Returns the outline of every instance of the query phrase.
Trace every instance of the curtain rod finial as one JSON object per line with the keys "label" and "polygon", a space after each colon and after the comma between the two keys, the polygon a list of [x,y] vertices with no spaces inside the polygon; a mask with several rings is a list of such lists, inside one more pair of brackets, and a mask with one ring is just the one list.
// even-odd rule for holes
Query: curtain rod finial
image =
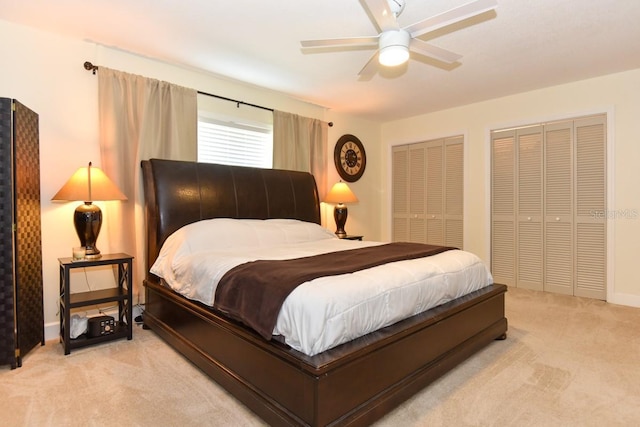
{"label": "curtain rod finial", "polygon": [[97,69],[98,71],[98,66],[93,65],[91,62],[87,61],[85,62],[84,63],[84,68],[88,71],[92,71],[92,72],[95,76]]}

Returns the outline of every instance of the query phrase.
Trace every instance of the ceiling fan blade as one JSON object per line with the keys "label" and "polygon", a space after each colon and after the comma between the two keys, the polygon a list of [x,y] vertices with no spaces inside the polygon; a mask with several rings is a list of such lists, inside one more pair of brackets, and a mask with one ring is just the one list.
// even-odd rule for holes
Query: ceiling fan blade
{"label": "ceiling fan blade", "polygon": [[375,24],[381,32],[393,29],[397,30],[399,27],[395,16],[389,7],[388,0],[361,0],[371,19],[373,19]]}
{"label": "ceiling fan blade", "polygon": [[367,37],[357,37],[341,38],[318,40],[311,40],[301,41],[301,45],[303,48],[324,47],[353,46],[368,46],[366,45],[377,46],[378,44],[378,36],[369,36]]}
{"label": "ceiling fan blade", "polygon": [[477,0],[426,19],[404,28],[404,29],[410,33],[412,38],[420,36],[424,34],[464,20],[488,11],[496,8],[497,4],[496,0]]}
{"label": "ceiling fan blade", "polygon": [[448,50],[435,46],[418,39],[412,39],[410,43],[409,49],[413,52],[451,64],[457,61],[462,58],[462,55],[457,54]]}
{"label": "ceiling fan blade", "polygon": [[377,59],[378,57],[378,52],[376,52],[369,60],[361,70],[358,74],[359,78],[367,79],[371,78],[376,72],[378,63]]}

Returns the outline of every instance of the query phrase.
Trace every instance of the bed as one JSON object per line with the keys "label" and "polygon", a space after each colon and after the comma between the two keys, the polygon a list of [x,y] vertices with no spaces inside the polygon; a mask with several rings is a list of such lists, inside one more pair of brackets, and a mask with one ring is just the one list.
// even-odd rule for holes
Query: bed
{"label": "bed", "polygon": [[416,392],[494,340],[506,338],[507,321],[504,315],[505,285],[490,284],[438,306],[313,355],[305,354],[279,339],[267,340],[254,330],[199,301],[187,298],[171,289],[166,282],[150,272],[166,240],[184,226],[215,218],[227,218],[253,220],[285,219],[320,224],[320,208],[315,181],[310,174],[292,171],[250,168],[154,159],[142,162],[147,228],[147,274],[144,281],[146,300],[144,324],[152,330],[268,423],[272,425],[368,425],[380,418]]}

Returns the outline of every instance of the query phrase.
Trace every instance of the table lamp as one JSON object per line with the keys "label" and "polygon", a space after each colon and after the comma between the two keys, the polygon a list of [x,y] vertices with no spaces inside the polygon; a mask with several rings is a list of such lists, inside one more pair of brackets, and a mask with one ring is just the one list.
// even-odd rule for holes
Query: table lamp
{"label": "table lamp", "polygon": [[341,181],[334,185],[326,196],[323,201],[327,203],[337,203],[334,209],[334,218],[336,223],[337,229],[335,233],[339,238],[343,238],[347,236],[344,226],[345,226],[348,214],[348,210],[345,204],[348,203],[354,203],[358,202],[358,199],[345,182]]}
{"label": "table lamp", "polygon": [[96,201],[127,200],[127,198],[107,176],[101,169],[94,167],[90,161],[88,166],[78,169],[51,200],[58,201],[83,201],[84,203],[77,207],[74,214],[74,225],[81,244],[86,250],[86,259],[96,259],[102,257],[96,245],[96,241],[99,234],[102,222],[102,213],[100,208],[91,202]]}

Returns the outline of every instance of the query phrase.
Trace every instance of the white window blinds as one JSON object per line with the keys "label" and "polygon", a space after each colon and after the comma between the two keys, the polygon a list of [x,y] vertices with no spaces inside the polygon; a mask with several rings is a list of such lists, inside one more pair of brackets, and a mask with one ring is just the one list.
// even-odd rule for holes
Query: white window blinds
{"label": "white window blinds", "polygon": [[201,162],[267,168],[272,168],[273,150],[272,127],[267,125],[262,126],[219,121],[211,118],[200,117],[198,121],[198,161]]}

